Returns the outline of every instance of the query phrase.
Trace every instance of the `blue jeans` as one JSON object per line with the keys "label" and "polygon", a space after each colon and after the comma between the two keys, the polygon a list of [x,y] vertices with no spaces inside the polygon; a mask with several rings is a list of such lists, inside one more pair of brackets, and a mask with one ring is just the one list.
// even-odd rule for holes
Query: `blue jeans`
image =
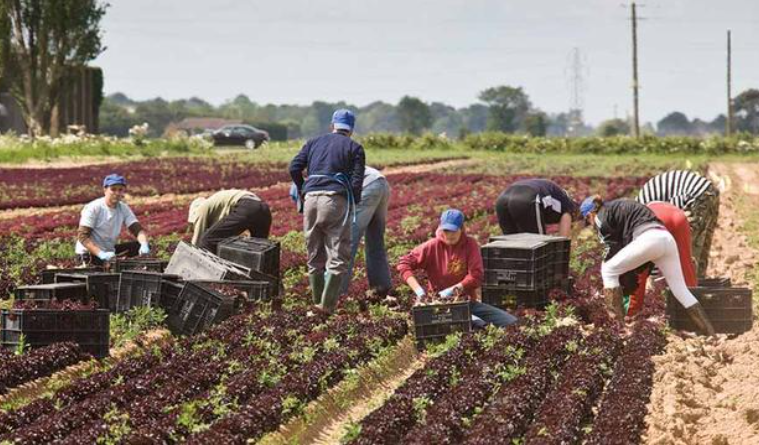
{"label": "blue jeans", "polygon": [[351,231],[351,253],[348,273],[344,275],[341,287],[341,295],[347,292],[352,277],[355,259],[361,239],[365,236],[365,249],[366,271],[370,288],[382,292],[390,291],[392,285],[384,238],[390,195],[390,186],[383,177],[372,182],[362,189],[361,201],[356,207],[356,223],[352,224]]}
{"label": "blue jeans", "polygon": [[[493,306],[479,302],[472,301],[470,304],[470,310],[473,315],[481,319],[485,323],[491,323],[498,327],[505,327],[514,323],[517,321],[516,317],[503,310]],[[474,326],[479,325],[475,319]]]}

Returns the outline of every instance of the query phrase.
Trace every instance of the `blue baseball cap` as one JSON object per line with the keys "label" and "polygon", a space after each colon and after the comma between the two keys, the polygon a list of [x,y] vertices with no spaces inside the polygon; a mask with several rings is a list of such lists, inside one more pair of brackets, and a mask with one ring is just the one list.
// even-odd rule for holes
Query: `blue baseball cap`
{"label": "blue baseball cap", "polygon": [[103,187],[107,187],[115,185],[119,185],[126,186],[127,184],[126,179],[122,176],[114,173],[106,176],[103,181]]}
{"label": "blue baseball cap", "polygon": [[581,203],[580,208],[580,212],[583,218],[587,217],[587,216],[590,212],[594,210],[595,207],[594,198],[595,197],[591,196],[589,197],[588,197]]}
{"label": "blue baseball cap", "polygon": [[448,209],[443,212],[441,216],[440,223],[440,228],[446,231],[456,231],[460,230],[463,226],[465,218],[464,214],[460,210],[454,209]]}
{"label": "blue baseball cap", "polygon": [[352,131],[355,125],[355,116],[353,112],[347,109],[338,109],[333,113],[332,120],[333,128],[345,130]]}

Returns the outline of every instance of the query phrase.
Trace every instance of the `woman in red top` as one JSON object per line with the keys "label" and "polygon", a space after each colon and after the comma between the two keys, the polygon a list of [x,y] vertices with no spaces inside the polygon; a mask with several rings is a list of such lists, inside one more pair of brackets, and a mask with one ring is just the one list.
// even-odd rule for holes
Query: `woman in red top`
{"label": "woman in red top", "polygon": [[[442,213],[440,225],[434,238],[418,246],[400,259],[397,269],[401,274],[403,279],[414,291],[418,302],[429,293],[444,298],[450,298],[456,295],[466,296],[470,302],[471,313],[485,322],[501,327],[515,323],[517,319],[507,312],[492,306],[480,302],[480,286],[484,275],[482,259],[479,246],[475,240],[464,233],[464,213],[455,209],[449,209]],[[426,290],[416,279],[413,272],[420,269],[425,271],[429,280]]]}
{"label": "woman in red top", "polygon": [[[675,240],[678,250],[682,272],[687,287],[697,287],[696,273],[691,253],[691,230],[685,212],[672,204],[657,201],[646,204],[672,235]],[[627,311],[628,316],[636,315],[642,308],[644,303],[646,284],[650,268],[645,268],[637,277],[637,286],[631,294],[629,307]]]}

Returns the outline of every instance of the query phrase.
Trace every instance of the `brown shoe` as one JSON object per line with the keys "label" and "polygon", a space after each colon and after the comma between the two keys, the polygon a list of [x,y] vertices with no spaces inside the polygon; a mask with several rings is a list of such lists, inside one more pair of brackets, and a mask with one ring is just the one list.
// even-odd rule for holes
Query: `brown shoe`
{"label": "brown shoe", "polygon": [[621,321],[624,321],[625,314],[623,300],[622,289],[623,288],[619,287],[614,288],[604,288],[604,297],[607,307],[615,318]]}
{"label": "brown shoe", "polygon": [[710,336],[714,336],[716,333],[713,326],[706,315],[702,305],[700,303],[696,303],[696,304],[686,309],[687,314],[696,326],[700,333],[704,335]]}

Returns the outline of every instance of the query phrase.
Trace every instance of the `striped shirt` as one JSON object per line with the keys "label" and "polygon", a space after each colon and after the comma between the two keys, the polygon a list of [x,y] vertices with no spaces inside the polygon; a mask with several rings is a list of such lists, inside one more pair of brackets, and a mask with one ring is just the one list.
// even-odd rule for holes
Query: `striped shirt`
{"label": "striped shirt", "polygon": [[670,171],[656,176],[652,178],[644,185],[639,194],[637,200],[644,204],[656,201],[668,202],[683,210],[688,209],[696,199],[706,192],[713,185],[708,179],[692,171],[684,170],[679,170],[675,171]]}

